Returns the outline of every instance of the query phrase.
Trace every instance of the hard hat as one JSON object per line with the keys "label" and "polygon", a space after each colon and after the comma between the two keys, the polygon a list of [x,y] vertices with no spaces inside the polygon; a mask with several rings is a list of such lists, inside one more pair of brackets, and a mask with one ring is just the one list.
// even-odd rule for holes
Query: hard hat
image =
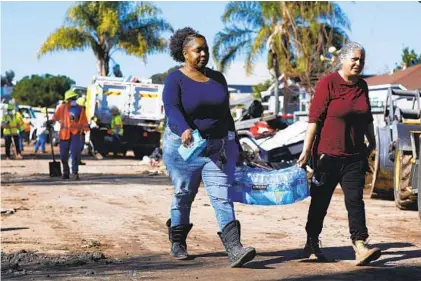
{"label": "hard hat", "polygon": [[64,99],[66,101],[75,97],[76,97],[80,96],[75,92],[73,90],[69,90],[65,92]]}
{"label": "hard hat", "polygon": [[110,109],[110,110],[112,113],[117,112],[118,114],[119,110],[117,106],[112,106]]}
{"label": "hard hat", "polygon": [[329,47],[328,52],[330,53],[334,53],[338,50],[333,46],[330,46],[332,47]]}
{"label": "hard hat", "polygon": [[86,103],[86,98],[84,97],[79,97],[76,102],[77,104],[84,107]]}

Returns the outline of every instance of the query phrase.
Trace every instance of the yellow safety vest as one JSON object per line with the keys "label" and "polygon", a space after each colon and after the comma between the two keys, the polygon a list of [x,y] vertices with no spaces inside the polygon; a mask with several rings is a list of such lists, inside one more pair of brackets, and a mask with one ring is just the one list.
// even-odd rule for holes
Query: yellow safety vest
{"label": "yellow safety vest", "polygon": [[123,135],[124,132],[123,127],[123,121],[121,115],[115,115],[117,116],[113,116],[111,120],[111,128],[112,134],[117,134],[117,131],[116,126],[119,126],[120,128],[118,133],[119,135]]}
{"label": "yellow safety vest", "polygon": [[4,123],[8,121],[9,128],[4,127],[3,130],[4,128],[3,134],[6,135],[17,135],[21,126],[22,126],[22,119],[18,117],[16,113],[15,112],[12,116],[8,115],[4,115],[1,122]]}

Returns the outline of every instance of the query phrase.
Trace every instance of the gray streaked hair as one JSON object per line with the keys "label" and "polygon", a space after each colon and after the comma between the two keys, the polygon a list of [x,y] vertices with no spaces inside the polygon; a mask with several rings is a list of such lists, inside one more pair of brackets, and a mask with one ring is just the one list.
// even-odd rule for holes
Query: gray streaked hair
{"label": "gray streaked hair", "polygon": [[365,53],[365,51],[364,47],[360,44],[356,42],[352,41],[348,41],[340,50],[340,52],[338,58],[338,59],[333,69],[334,73],[335,71],[339,71],[342,67],[342,62],[354,53],[355,51],[360,50]]}

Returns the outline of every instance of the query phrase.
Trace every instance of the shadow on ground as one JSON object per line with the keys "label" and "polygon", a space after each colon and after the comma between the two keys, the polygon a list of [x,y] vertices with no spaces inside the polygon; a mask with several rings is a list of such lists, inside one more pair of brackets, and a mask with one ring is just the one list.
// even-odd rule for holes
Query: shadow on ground
{"label": "shadow on ground", "polygon": [[1,182],[2,185],[13,185],[38,186],[61,185],[70,184],[74,186],[81,185],[116,185],[137,184],[160,185],[170,185],[171,183],[169,177],[162,175],[149,174],[147,171],[142,174],[133,175],[123,174],[80,174],[80,181],[63,180],[59,177],[49,177],[48,173],[35,175],[24,177],[20,177],[16,175],[2,175]]}
{"label": "shadow on ground", "polygon": [[[46,257],[41,254],[20,252],[8,254],[2,253],[2,280],[39,280],[63,278],[67,280],[76,280],[81,277],[91,275],[95,278],[109,278],[106,280],[131,280],[136,276],[142,280],[164,280],[166,276],[175,276],[182,271],[182,277],[188,279],[200,276],[202,280],[212,280],[210,274],[221,274],[232,271],[228,267],[226,254],[221,252],[192,255],[191,260],[181,261],[171,260],[167,254],[152,254],[119,260],[105,257],[101,254],[93,254],[85,253],[66,257],[60,256],[52,256]],[[421,250],[404,249],[415,245],[408,243],[383,243],[374,245],[384,250],[383,258],[367,267],[357,267],[345,262],[342,272],[320,274],[323,270],[323,264],[317,263],[303,265],[303,275],[300,271],[301,249],[259,253],[255,260],[246,265],[244,272],[240,269],[232,269],[235,273],[239,280],[282,280],[269,277],[276,275],[286,276],[285,270],[292,268],[300,274],[290,274],[286,280],[300,281],[337,280],[343,281],[366,280],[380,280],[385,281],[408,280],[421,281],[421,266],[405,266],[387,265],[394,261],[402,261],[421,257]],[[327,254],[341,260],[353,260],[353,254],[349,247],[330,247],[324,249]],[[311,271],[318,273],[310,276],[302,276]],[[287,267],[281,264],[294,260]],[[201,270],[206,270],[205,275],[200,275]]]}
{"label": "shadow on ground", "polygon": [[[396,267],[396,265],[388,265],[391,263],[404,260],[419,258],[420,260],[420,271],[421,269],[421,249],[411,250],[404,249],[416,246],[409,243],[402,243],[399,242],[395,243],[383,243],[373,244],[370,246],[380,248],[382,251],[382,257],[378,260],[371,263],[371,266],[382,268]],[[311,262],[303,258],[302,253],[302,249],[294,249],[285,251],[259,253],[259,256],[270,257],[273,258],[250,262],[246,267],[259,269],[260,268],[270,268],[270,265],[277,264],[281,262],[296,260],[302,262]],[[347,261],[351,262],[355,259],[353,250],[351,246],[347,247],[327,247],[322,249],[323,251],[330,261],[331,264],[339,261]],[[323,266],[322,262],[317,264]]]}
{"label": "shadow on ground", "polygon": [[1,228],[1,232],[13,231],[24,230],[30,229],[27,227],[8,227],[6,228]]}
{"label": "shadow on ground", "polygon": [[[48,153],[24,153],[23,155],[23,159],[15,160],[17,159],[12,158],[11,162],[15,163],[18,163],[22,161],[29,160],[48,160],[52,161],[52,156],[51,152],[46,152]],[[109,156],[105,156],[101,159],[97,159],[96,157],[88,155],[82,155],[82,161],[89,160],[99,161],[120,160],[136,160],[135,156],[126,156],[120,155],[114,156],[111,154],[107,155]],[[60,157],[59,150],[55,150],[54,152],[56,160],[60,160]],[[1,157],[2,159],[6,159],[6,155],[2,152]],[[137,159],[139,161],[142,159]]]}
{"label": "shadow on ground", "polygon": [[346,272],[342,272],[326,274],[320,274],[308,276],[290,277],[286,279],[272,279],[271,281],[287,280],[290,281],[369,281],[373,280],[392,281],[401,281],[406,280],[417,281],[421,281],[421,268],[418,266],[410,266],[408,267],[382,268],[361,268]]}

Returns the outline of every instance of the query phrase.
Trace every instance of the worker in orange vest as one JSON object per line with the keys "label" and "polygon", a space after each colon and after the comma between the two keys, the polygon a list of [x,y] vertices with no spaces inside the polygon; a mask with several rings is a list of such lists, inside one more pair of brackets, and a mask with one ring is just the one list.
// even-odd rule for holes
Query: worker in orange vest
{"label": "worker in orange vest", "polygon": [[22,118],[23,125],[20,129],[21,133],[21,140],[22,146],[21,150],[23,151],[23,141],[26,139],[29,145],[30,140],[30,136],[31,128],[32,125],[30,117],[28,113],[23,113]]}
{"label": "worker in orange vest", "polygon": [[[84,143],[84,139],[83,134],[89,130],[89,127],[84,108],[77,104],[78,94],[72,90],[68,90],[65,94],[64,103],[58,107],[51,121],[54,122],[58,121],[60,124],[60,129],[59,134],[60,156],[63,166],[63,174],[62,178],[65,179],[79,180],[78,168],[80,160],[81,151],[81,147]],[[69,158],[69,151],[71,152],[72,169],[72,173],[70,177],[70,170],[68,162]]]}

